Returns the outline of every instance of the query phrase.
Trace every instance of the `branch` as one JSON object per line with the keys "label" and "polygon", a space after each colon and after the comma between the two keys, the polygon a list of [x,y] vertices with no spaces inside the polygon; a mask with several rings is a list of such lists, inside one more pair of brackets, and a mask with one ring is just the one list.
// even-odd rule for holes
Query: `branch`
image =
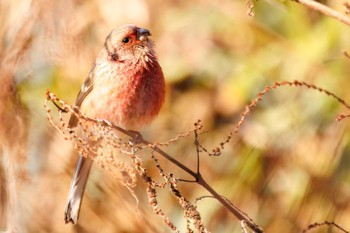
{"label": "branch", "polygon": [[[68,105],[63,101],[58,98],[51,92],[47,91],[47,98],[45,105],[48,115],[48,119],[53,126],[63,135],[68,139],[62,129],[62,128],[66,128],[71,135],[75,132],[71,129],[69,129],[63,120],[61,113],[70,113],[76,115],[79,120],[81,121],[93,123],[93,125],[108,128],[104,133],[104,136],[111,129],[118,131],[130,137],[129,141],[137,148],[149,147],[153,150],[152,154],[156,152],[164,158],[193,177],[195,182],[200,185],[205,189],[239,220],[244,223],[257,233],[264,233],[263,229],[256,224],[242,211],[231,203],[225,198],[217,193],[202,177],[199,170],[199,143],[197,140],[198,135],[197,131],[201,129],[200,121],[196,122],[194,132],[196,137],[197,155],[197,171],[193,171],[184,164],[179,161],[159,148],[156,143],[152,143],[142,138],[141,134],[135,131],[126,130],[111,123],[105,120],[94,119],[83,115],[78,109]],[[57,126],[54,122],[50,114],[51,110],[47,105],[47,101],[55,102],[53,103],[59,110],[61,126]],[[175,188],[173,183],[171,183],[173,192],[179,198],[184,209],[189,211],[186,216],[196,212],[193,211],[193,206],[179,194],[178,190]],[[148,192],[152,203],[156,203],[155,198],[156,197],[155,190],[152,183]],[[138,166],[143,171],[139,172],[145,177],[145,182],[151,182],[151,178],[146,174],[145,170]],[[158,204],[154,204],[155,212],[160,214]],[[172,223],[167,225],[173,229]],[[62,105],[61,108],[55,101]],[[116,145],[117,149],[122,145]],[[166,223],[169,219],[164,218]],[[91,127],[91,123],[87,126]],[[181,134],[178,138],[182,138]],[[162,170],[160,174],[164,174]],[[140,164],[140,161],[135,162]],[[164,216],[161,212],[161,216],[164,217]],[[189,210],[186,209],[190,206]],[[72,136],[75,138],[78,136]],[[159,169],[159,164],[157,166]]]}
{"label": "branch", "polygon": [[292,0],[303,5],[313,10],[318,11],[325,15],[333,18],[349,26],[350,26],[350,18],[343,14],[335,10],[330,8],[327,6],[313,0]]}
{"label": "branch", "polygon": [[327,225],[326,226],[332,227],[332,226],[336,228],[340,231],[346,233],[350,233],[347,231],[339,225],[333,222],[330,222],[326,221],[322,223],[315,223],[311,224],[306,228],[308,229],[303,230],[302,233],[306,233],[306,232],[311,230],[315,228],[319,228],[319,227]]}
{"label": "branch", "polygon": [[233,214],[241,221],[245,222],[254,232],[259,233],[263,233],[264,231],[261,227],[254,223],[252,219],[251,219],[238,208],[231,203],[225,198],[217,193],[203,178],[199,173],[197,176],[197,183],[213,195],[214,198],[218,200],[221,204]]}
{"label": "branch", "polygon": [[[151,146],[153,150],[166,159],[171,162],[175,165],[195,178],[195,182],[202,186],[205,189],[227,209],[241,221],[244,221],[254,232],[259,233],[264,233],[263,229],[253,222],[253,220],[251,219],[238,208],[230,203],[227,199],[217,193],[202,177],[199,172],[196,173],[180,162],[156,146]],[[112,124],[110,126],[115,129],[133,138],[135,135],[126,130]],[[153,145],[152,143],[144,139],[139,135],[136,136],[140,138],[136,139],[138,143],[146,145]],[[94,119],[86,117],[86,119],[95,123],[102,123]]]}
{"label": "branch", "polygon": [[[239,121],[235,125],[233,130],[227,135],[225,140],[220,143],[220,147],[213,148],[211,153],[209,149],[203,147],[203,146],[199,145],[204,152],[211,156],[217,156],[221,155],[221,149],[224,149],[226,144],[230,142],[234,134],[238,133],[240,129],[245,122],[246,118],[259,103],[263,100],[264,96],[271,92],[271,91],[276,90],[283,86],[298,87],[305,87],[309,89],[314,90],[327,95],[327,96],[331,97],[337,101],[342,105],[348,110],[350,110],[350,104],[349,104],[332,92],[312,84],[302,81],[295,80],[293,81],[288,81],[276,82],[272,85],[269,85],[264,88],[264,90],[258,93],[256,98],[252,99],[250,104],[247,104],[243,113],[241,113],[241,117]],[[350,118],[350,114],[341,114],[337,116],[337,120],[340,121],[346,118]]]}

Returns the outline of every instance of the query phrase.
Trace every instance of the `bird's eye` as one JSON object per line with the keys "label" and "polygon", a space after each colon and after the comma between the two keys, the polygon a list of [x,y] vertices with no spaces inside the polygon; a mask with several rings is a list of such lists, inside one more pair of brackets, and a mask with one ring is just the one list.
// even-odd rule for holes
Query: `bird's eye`
{"label": "bird's eye", "polygon": [[123,43],[127,43],[131,40],[130,39],[129,37],[125,37],[122,41]]}

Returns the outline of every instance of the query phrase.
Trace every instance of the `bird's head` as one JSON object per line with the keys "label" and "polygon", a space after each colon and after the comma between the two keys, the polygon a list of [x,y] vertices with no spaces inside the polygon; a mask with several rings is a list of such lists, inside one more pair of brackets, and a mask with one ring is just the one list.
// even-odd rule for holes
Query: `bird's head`
{"label": "bird's head", "polygon": [[155,59],[153,47],[153,42],[149,38],[151,35],[150,31],[146,29],[140,28],[134,25],[128,24],[113,30],[107,37],[104,45],[106,50],[108,59],[113,62],[117,62],[122,63],[126,62],[129,63],[135,63],[141,61],[149,62],[147,61]]}

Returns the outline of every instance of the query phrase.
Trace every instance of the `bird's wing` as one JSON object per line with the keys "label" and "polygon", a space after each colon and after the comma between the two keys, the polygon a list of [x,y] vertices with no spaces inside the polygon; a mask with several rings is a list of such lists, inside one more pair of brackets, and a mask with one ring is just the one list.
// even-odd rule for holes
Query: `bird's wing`
{"label": "bird's wing", "polygon": [[[81,88],[76,99],[75,106],[76,109],[79,109],[82,103],[86,97],[93,89],[93,72],[96,65],[97,64],[94,64],[90,71],[90,72],[84,83]],[[76,115],[77,114],[72,114],[71,116],[68,124],[69,128],[73,128],[77,125],[78,119]]]}

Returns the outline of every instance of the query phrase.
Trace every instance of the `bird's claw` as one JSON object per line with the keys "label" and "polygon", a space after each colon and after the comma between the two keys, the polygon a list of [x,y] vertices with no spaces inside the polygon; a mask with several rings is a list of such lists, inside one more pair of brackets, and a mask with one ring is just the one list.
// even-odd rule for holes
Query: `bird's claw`
{"label": "bird's claw", "polygon": [[127,132],[130,134],[131,138],[129,139],[129,143],[132,145],[137,145],[142,143],[143,139],[142,135],[139,133],[141,132],[130,130]]}

